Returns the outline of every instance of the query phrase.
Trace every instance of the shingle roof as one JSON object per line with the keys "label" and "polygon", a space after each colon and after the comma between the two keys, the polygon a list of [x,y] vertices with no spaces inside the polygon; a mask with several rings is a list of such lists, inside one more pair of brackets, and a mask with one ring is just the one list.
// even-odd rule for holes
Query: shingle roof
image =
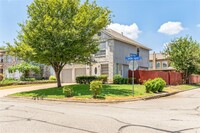
{"label": "shingle roof", "polygon": [[149,50],[153,50],[152,49],[145,46],[141,44],[140,43],[133,40],[115,31],[110,29],[107,29],[102,31],[104,32],[112,37],[112,39],[118,40],[119,41],[124,42],[128,44],[134,45],[134,46]]}

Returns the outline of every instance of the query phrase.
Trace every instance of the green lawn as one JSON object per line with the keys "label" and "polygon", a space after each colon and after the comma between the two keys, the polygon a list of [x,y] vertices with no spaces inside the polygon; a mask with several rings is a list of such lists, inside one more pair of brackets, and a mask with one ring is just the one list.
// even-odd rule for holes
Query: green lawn
{"label": "green lawn", "polygon": [[[108,84],[104,84],[103,87],[102,93],[103,94],[99,95],[99,99],[113,100],[128,99],[133,98],[132,93],[132,85],[124,85]],[[24,92],[13,94],[10,96],[15,96],[32,97],[39,96],[37,97],[54,98],[65,98],[61,88],[48,88],[50,89],[37,90],[28,92]],[[69,85],[68,87],[72,89],[73,93],[73,97],[69,98],[72,99],[88,99],[92,98],[91,92],[89,90],[89,85],[81,85],[77,84],[79,85]],[[166,87],[164,90],[164,91],[171,92],[183,90],[186,90],[196,88],[199,86],[195,85],[177,85],[179,86],[174,86]],[[146,93],[144,85],[135,85],[135,93],[134,98],[140,97],[144,97],[154,95],[153,93]]]}
{"label": "green lawn", "polygon": [[[114,99],[118,99],[126,97],[132,97],[132,85],[122,85],[108,84],[104,84],[103,87],[102,93],[99,97],[99,98]],[[28,97],[39,96],[43,96],[49,98],[64,98],[64,95],[61,88],[48,88],[50,89],[38,90],[13,94],[10,96],[23,96]],[[73,97],[76,98],[92,98],[91,92],[89,90],[89,85],[69,85],[69,89],[70,87],[73,91]],[[145,92],[145,87],[142,85],[135,85],[135,97],[145,96],[152,95],[152,93],[149,93],[151,94]]]}

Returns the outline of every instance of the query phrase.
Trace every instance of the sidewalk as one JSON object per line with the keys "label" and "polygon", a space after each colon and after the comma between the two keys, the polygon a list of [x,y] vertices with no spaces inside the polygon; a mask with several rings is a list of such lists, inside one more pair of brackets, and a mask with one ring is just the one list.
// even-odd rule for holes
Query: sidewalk
{"label": "sidewalk", "polygon": [[[8,95],[20,92],[30,91],[34,90],[43,89],[55,87],[58,85],[55,83],[51,83],[53,84],[45,84],[34,86],[30,87],[32,86],[27,87],[15,88],[8,89],[0,90],[0,98]],[[68,85],[73,84],[75,83],[64,83],[61,85]]]}

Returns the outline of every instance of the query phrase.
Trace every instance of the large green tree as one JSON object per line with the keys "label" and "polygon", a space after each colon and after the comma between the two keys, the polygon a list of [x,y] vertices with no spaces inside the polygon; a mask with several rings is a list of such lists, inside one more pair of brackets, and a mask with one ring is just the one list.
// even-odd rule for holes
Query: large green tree
{"label": "large green tree", "polygon": [[15,41],[15,45],[8,45],[9,47],[10,54],[21,57],[23,59],[30,60],[35,62],[44,64],[52,66],[55,72],[57,80],[57,86],[60,87],[61,86],[60,75],[61,71],[66,64],[71,63],[88,63],[90,60],[90,55],[96,53],[98,49],[98,39],[94,37],[101,29],[107,26],[110,22],[110,11],[106,8],[101,7],[96,4],[96,2],[91,3],[87,0],[82,4],[81,4],[80,0],[34,0],[32,4],[28,6],[28,19],[22,24],[20,24],[21,30],[19,33],[18,37]]}
{"label": "large green tree", "polygon": [[192,39],[192,37],[181,37],[173,40],[168,44],[166,46],[163,53],[164,53],[167,58],[171,61],[172,66],[178,70],[179,71],[183,72],[184,76],[184,80],[187,84],[189,81],[189,76],[195,72],[199,70],[200,58],[200,44]]}

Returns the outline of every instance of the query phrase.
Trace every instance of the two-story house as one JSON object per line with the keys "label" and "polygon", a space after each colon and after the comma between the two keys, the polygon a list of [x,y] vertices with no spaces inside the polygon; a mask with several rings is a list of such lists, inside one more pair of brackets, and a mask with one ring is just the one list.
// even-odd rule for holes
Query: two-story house
{"label": "two-story house", "polygon": [[104,75],[108,75],[108,82],[112,82],[113,81],[113,77],[115,74],[119,74],[123,76],[124,77],[128,77],[129,64],[130,63],[125,60],[125,57],[130,55],[130,53],[132,53],[139,54],[142,58],[142,60],[138,61],[137,62],[138,66],[137,70],[138,69],[148,70],[149,64],[149,52],[151,49],[135,41],[124,36],[124,35],[114,31],[110,29],[106,29],[98,33],[99,38],[100,36],[99,52],[98,52],[93,56],[94,60],[94,61],[91,65],[69,64],[64,67],[61,73],[61,81],[64,82],[75,82],[75,80],[77,76],[90,75],[97,75],[95,76]]}
{"label": "two-story house", "polygon": [[[11,56],[7,54],[6,55],[6,50],[0,50],[0,74],[3,74],[5,78],[11,78],[18,79],[20,78],[22,74],[21,73],[17,71],[13,73],[9,73],[8,71],[8,67],[16,65],[23,62],[24,61],[19,58],[15,56]],[[54,72],[52,72],[52,68],[49,66],[44,65],[40,65],[41,71],[41,73],[39,74],[30,73],[29,76],[31,77],[40,78],[44,78],[49,79],[47,78],[51,75],[54,75]]]}
{"label": "two-story house", "polygon": [[162,53],[158,53],[152,52],[154,53],[150,54],[149,59],[149,70],[158,70],[167,71],[171,71],[175,70],[174,68],[170,66],[170,62]]}

